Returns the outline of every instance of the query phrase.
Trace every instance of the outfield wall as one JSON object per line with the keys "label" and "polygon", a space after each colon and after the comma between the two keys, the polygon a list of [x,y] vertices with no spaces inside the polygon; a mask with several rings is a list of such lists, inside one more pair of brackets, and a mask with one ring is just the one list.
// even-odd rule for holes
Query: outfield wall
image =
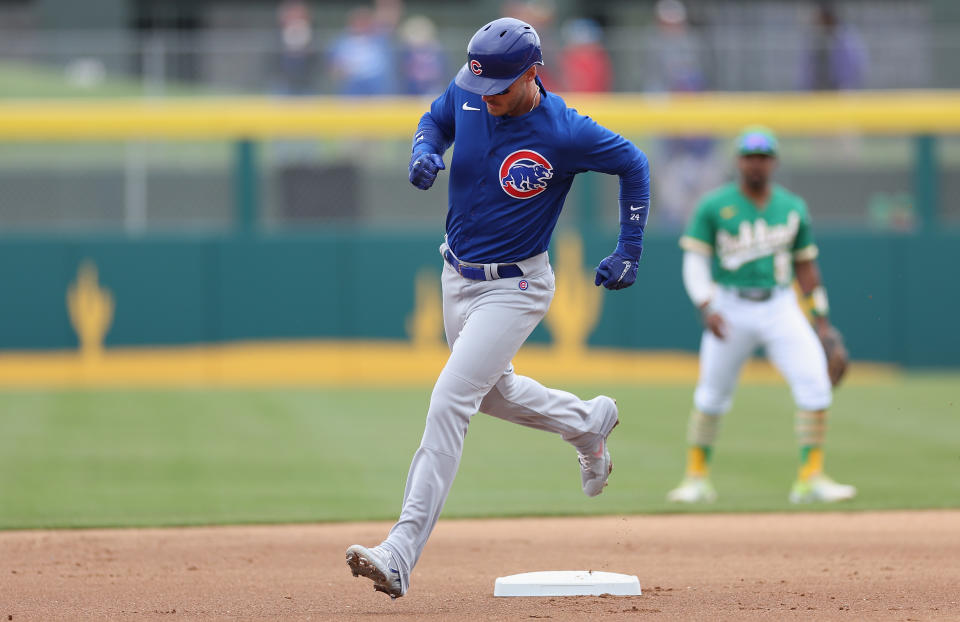
{"label": "outfield wall", "polygon": [[[442,325],[439,313],[439,236],[426,234],[395,235],[343,233],[246,236],[115,236],[10,238],[0,240],[0,283],[6,303],[0,306],[0,350],[73,350],[86,341],[86,348],[218,344],[242,341],[302,340],[425,341],[442,344]],[[834,321],[844,332],[854,358],[916,366],[960,366],[960,335],[951,328],[960,297],[952,274],[960,235],[939,233],[910,236],[821,234],[821,265],[831,297]],[[621,292],[605,292],[592,286],[591,264],[608,252],[612,241],[606,234],[583,239],[560,236],[573,250],[553,251],[559,284],[554,310],[563,317],[540,326],[530,340],[534,343],[580,341],[590,347],[695,351],[699,337],[698,321],[680,281],[680,251],[674,238],[651,238],[646,244],[637,286]]]}
{"label": "outfield wall", "polygon": [[[442,345],[438,284],[442,191],[433,193],[436,226],[385,231],[353,223],[271,233],[264,222],[261,142],[280,138],[375,139],[369,158],[384,157],[396,175],[383,187],[389,192],[411,191],[405,179],[406,142],[427,102],[416,98],[349,100],[330,98],[300,99],[230,98],[191,100],[119,100],[0,102],[0,134],[13,170],[25,156],[47,185],[57,165],[73,173],[84,161],[107,157],[96,141],[117,141],[136,156],[138,141],[214,140],[231,147],[216,154],[175,151],[176,160],[186,169],[227,162],[219,177],[230,181],[233,210],[215,234],[188,230],[164,236],[144,227],[146,212],[124,233],[79,233],[67,217],[62,233],[0,233],[0,351],[83,351],[90,361],[105,349],[306,340]],[[917,222],[908,233],[817,230],[823,269],[838,326],[845,332],[854,358],[916,366],[960,366],[960,337],[951,322],[960,303],[955,269],[960,233],[943,216],[956,201],[940,170],[937,137],[960,134],[960,91],[805,94],[705,94],[663,97],[571,95],[567,101],[623,135],[673,136],[687,134],[731,135],[749,123],[765,123],[785,136],[912,136],[913,152],[909,193]],[[591,266],[611,250],[615,234],[602,206],[615,204],[589,174],[576,183],[563,226],[580,234],[554,249],[559,288],[551,313],[530,340],[552,344],[570,355],[585,347],[695,351],[699,337],[698,321],[682,289],[676,237],[657,230],[656,199],[638,286],[616,294],[593,289]],[[147,185],[144,172],[125,160],[128,196]],[[62,162],[31,142],[58,151],[68,144],[77,151]],[[178,210],[192,211],[211,196],[178,202]],[[102,210],[113,209],[118,198],[86,199]],[[68,206],[79,200],[73,181],[64,192]],[[401,229],[404,214],[387,211]],[[393,139],[396,153],[375,140]],[[889,166],[876,168],[889,178]],[[26,209],[41,209],[25,199]]]}

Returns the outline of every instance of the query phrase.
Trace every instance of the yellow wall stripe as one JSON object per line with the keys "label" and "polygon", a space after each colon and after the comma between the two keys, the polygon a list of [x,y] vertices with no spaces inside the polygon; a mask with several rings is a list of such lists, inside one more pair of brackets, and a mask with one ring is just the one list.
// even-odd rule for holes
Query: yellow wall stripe
{"label": "yellow wall stripe", "polygon": [[[371,98],[354,99],[329,97],[286,99],[259,97],[232,98],[68,100],[19,100],[0,103],[0,140],[196,139],[263,138],[276,137],[409,138],[430,100],[413,97]],[[960,131],[960,90],[827,93],[778,93],[764,94],[720,93],[653,96],[630,94],[572,94],[565,97],[568,104],[620,133],[633,134],[666,132],[734,134],[747,124],[761,123],[785,134],[808,135],[855,131],[876,134],[944,133]]]}
{"label": "yellow wall stripe", "polygon": [[[95,354],[76,352],[0,352],[0,388],[139,387],[229,386],[252,387],[289,386],[431,386],[449,355],[446,347],[415,347],[407,342],[321,341],[290,342],[254,342],[167,348],[113,348]],[[692,385],[697,377],[697,356],[689,353],[593,349],[568,354],[551,346],[532,344],[524,347],[514,361],[517,372],[551,383],[670,383]],[[870,384],[890,381],[899,373],[893,365],[856,363],[845,382]],[[758,359],[746,364],[743,377],[747,383],[780,384],[783,380],[766,361]]]}

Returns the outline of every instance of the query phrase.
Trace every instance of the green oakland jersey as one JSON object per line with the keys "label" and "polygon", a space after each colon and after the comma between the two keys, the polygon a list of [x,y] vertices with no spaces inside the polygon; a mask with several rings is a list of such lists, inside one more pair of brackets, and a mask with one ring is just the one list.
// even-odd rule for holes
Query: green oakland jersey
{"label": "green oakland jersey", "polygon": [[737,184],[731,182],[706,195],[696,209],[680,241],[680,246],[685,250],[703,253],[713,257],[713,279],[722,286],[750,288],[766,288],[789,284],[793,278],[793,261],[813,260],[818,252],[813,240],[808,211],[804,200],[778,185],[773,185],[770,200],[764,208],[759,208],[741,192]]}

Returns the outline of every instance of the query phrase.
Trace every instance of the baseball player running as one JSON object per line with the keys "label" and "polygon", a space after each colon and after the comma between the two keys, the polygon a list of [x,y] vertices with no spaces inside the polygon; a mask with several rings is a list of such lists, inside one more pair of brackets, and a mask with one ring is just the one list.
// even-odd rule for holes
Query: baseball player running
{"label": "baseball player running", "polygon": [[712,502],[717,496],[708,476],[708,466],[722,417],[731,407],[734,389],[743,363],[759,345],[789,383],[797,408],[795,424],[802,466],[788,498],[792,503],[841,501],[856,496],[855,487],[836,483],[823,472],[823,444],[832,391],[824,350],[810,323],[804,318],[791,285],[794,273],[804,295],[809,299],[819,332],[830,332],[827,297],[821,282],[807,208],[802,199],[770,181],[777,162],[778,140],[765,128],[749,128],[737,139],[739,183],[730,183],[706,195],[696,209],[680,242],[684,252],[682,274],[688,295],[701,312],[705,327],[700,348],[700,373],[688,427],[688,458],[686,475],[681,484],[667,495],[670,502]]}
{"label": "baseball player running", "polygon": [[410,466],[399,519],[383,543],[370,549],[354,544],[345,553],[351,572],[372,579],[375,589],[396,598],[408,591],[412,571],[439,516],[455,476],[469,422],[477,411],[526,426],[555,433],[577,449],[583,493],[592,497],[602,492],[613,466],[606,439],[618,421],[616,401],[604,395],[585,401],[570,393],[548,388],[513,371],[512,358],[548,310],[556,285],[546,249],[575,174],[592,170],[620,176],[620,234],[616,250],[598,265],[594,283],[616,291],[635,282],[649,203],[648,158],[632,143],[569,108],[561,98],[545,90],[537,75],[537,66],[543,64],[539,36],[531,26],[517,19],[501,18],[483,26],[468,43],[466,64],[422,117],[414,137],[408,177],[414,186],[427,191],[445,165],[442,156],[451,144],[456,144],[450,165],[449,199],[445,241],[441,247],[444,328],[451,353],[432,391],[422,440]]}

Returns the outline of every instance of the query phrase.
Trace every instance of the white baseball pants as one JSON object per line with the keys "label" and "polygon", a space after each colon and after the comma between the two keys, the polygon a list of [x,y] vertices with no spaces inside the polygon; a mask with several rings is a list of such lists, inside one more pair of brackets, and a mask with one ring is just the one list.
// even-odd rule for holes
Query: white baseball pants
{"label": "white baseball pants", "polygon": [[742,299],[733,290],[719,288],[713,304],[727,324],[727,337],[721,340],[706,329],[703,334],[700,350],[700,374],[694,397],[694,406],[706,415],[722,415],[730,409],[739,374],[744,363],[758,347],[763,347],[768,358],[789,383],[796,406],[801,410],[816,411],[828,408],[832,400],[832,389],[827,371],[825,354],[814,330],[801,311],[792,288],[778,288],[768,301],[758,302]]}

